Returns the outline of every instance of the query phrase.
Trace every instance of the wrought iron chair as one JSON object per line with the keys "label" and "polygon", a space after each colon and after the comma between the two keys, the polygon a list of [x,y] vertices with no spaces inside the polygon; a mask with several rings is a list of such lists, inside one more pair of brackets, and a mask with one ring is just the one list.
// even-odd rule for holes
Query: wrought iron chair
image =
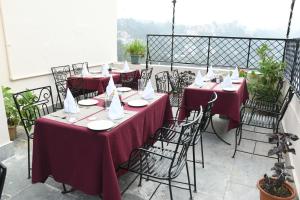
{"label": "wrought iron chair", "polygon": [[2,195],[2,194],[5,181],[7,170],[7,169],[0,161],[0,200]]}
{"label": "wrought iron chair", "polygon": [[21,121],[26,133],[27,137],[28,159],[28,178],[31,178],[30,171],[30,140],[34,138],[33,128],[35,124],[36,119],[40,117],[48,114],[55,111],[55,109],[52,94],[51,86],[47,86],[28,90],[13,94],[13,98],[20,117]]}
{"label": "wrought iron chair", "polygon": [[122,87],[129,87],[133,89],[137,89],[138,85],[137,87],[137,79],[138,79],[137,75],[137,71],[133,71],[133,72],[120,73],[120,82],[122,85]]}
{"label": "wrought iron chair", "polygon": [[194,73],[191,71],[183,71],[185,72],[181,72],[179,75],[180,79],[179,78],[180,83],[180,87],[183,88],[184,88],[192,84],[193,84],[193,81],[194,83],[196,77],[195,73]]}
{"label": "wrought iron chair", "polygon": [[[70,66],[68,65],[64,66],[52,67],[51,69],[52,73],[55,83],[57,92],[56,107],[57,108],[64,108],[63,107],[63,101],[66,95],[67,87],[67,80],[70,76],[71,78],[71,73]],[[76,85],[73,85],[70,89],[74,97],[79,97],[79,96],[84,94],[84,93],[82,89],[83,83],[83,79],[82,81],[81,79],[77,81]],[[58,105],[58,101],[60,105],[60,107]]]}
{"label": "wrought iron chair", "polygon": [[281,104],[280,102],[281,90],[283,86],[284,82],[284,80],[282,79],[280,79],[277,84],[276,88],[276,92],[274,96],[273,95],[271,99],[265,99],[260,95],[256,93],[254,93],[253,97],[245,102],[245,106],[251,108],[256,108],[261,110],[270,111],[279,111],[280,105]]}
{"label": "wrought iron chair", "polygon": [[[289,88],[280,106],[279,110],[263,110],[258,107],[248,108],[250,107],[243,106],[240,113],[241,117],[240,116],[241,121],[239,126],[236,130],[235,139],[235,148],[233,156],[233,159],[237,151],[251,154],[255,154],[253,152],[249,152],[241,150],[237,148],[240,144],[242,139],[250,140],[256,142],[263,142],[264,144],[264,141],[256,140],[255,139],[243,138],[242,134],[243,126],[244,125],[245,125],[264,128],[268,129],[272,129],[274,133],[278,133],[279,125],[284,116],[289,104],[293,97],[294,93],[294,92],[291,86]],[[256,155],[262,156],[264,155],[257,154]],[[263,134],[265,133],[260,133]]]}
{"label": "wrought iron chair", "polygon": [[151,80],[151,79],[153,68],[150,68],[146,69],[142,69],[141,72],[141,78],[143,85],[143,87],[146,87],[147,82],[150,80]]}
{"label": "wrought iron chair", "polygon": [[88,67],[88,62],[82,62],[84,63],[80,63],[72,64],[73,74],[76,75],[81,75],[83,67],[85,66],[88,68],[86,69],[90,69]]}
{"label": "wrought iron chair", "polygon": [[[147,177],[147,180],[153,180],[155,181],[160,180],[164,183],[163,181],[168,181],[169,190],[171,199],[173,199],[172,190],[172,182],[175,183],[187,184],[173,180],[179,176],[184,166],[186,167],[188,183],[188,188],[179,187],[181,188],[189,190],[190,196],[192,198],[191,186],[188,166],[187,159],[187,153],[190,145],[199,129],[200,123],[202,116],[201,108],[194,120],[180,125],[180,132],[176,129],[168,129],[168,132],[171,132],[177,136],[178,136],[177,143],[173,149],[169,148],[159,147],[154,144],[152,139],[146,144],[142,148],[138,148],[132,151],[129,158],[128,162],[121,164],[120,168],[139,174],[140,176],[139,186],[141,186],[143,177]],[[164,128],[157,130],[159,131],[163,131],[166,129]]]}
{"label": "wrought iron chair", "polygon": [[[195,193],[197,191],[196,176],[196,153],[195,149],[196,145],[200,142],[201,150],[201,158],[202,168],[204,168],[204,156],[203,143],[202,134],[207,128],[209,124],[212,117],[212,112],[211,112],[214,104],[217,99],[217,94],[214,92],[211,96],[209,102],[204,106],[202,120],[201,118],[199,130],[197,132],[194,138],[192,143],[189,145],[193,147],[192,148],[193,160],[192,159],[193,164],[194,184],[194,189]],[[171,131],[168,131],[174,129],[179,124],[183,122],[183,121],[176,120],[172,120],[172,123],[165,127],[161,128],[161,131],[157,131],[155,135],[153,137],[154,141],[159,141],[169,143],[177,144],[179,136],[178,133],[175,133]],[[195,119],[195,117],[199,115],[200,110],[195,110],[191,112],[190,117],[184,120],[186,123],[190,121]],[[163,147],[163,142],[162,145]]]}

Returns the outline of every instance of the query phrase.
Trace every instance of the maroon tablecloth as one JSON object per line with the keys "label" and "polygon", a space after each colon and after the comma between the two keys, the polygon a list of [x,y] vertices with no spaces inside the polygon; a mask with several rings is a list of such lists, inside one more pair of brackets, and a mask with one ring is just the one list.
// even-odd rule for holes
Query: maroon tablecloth
{"label": "maroon tablecloth", "polygon": [[[67,85],[70,88],[84,89],[92,91],[98,91],[98,94],[100,94],[104,93],[108,84],[110,78],[108,77],[87,77],[73,76],[68,78]],[[120,72],[114,72],[113,70],[112,75],[113,79],[115,83],[120,83]],[[136,80],[140,78],[140,74],[139,70],[133,70],[135,71],[127,72],[123,72],[126,74],[134,73],[135,74],[135,78]]]}
{"label": "maroon tablecloth", "polygon": [[239,125],[240,119],[240,108],[243,103],[248,99],[248,92],[246,82],[244,78],[240,84],[235,84],[233,85],[239,89],[233,92],[223,91],[220,84],[210,82],[202,88],[187,88],[184,90],[183,99],[179,113],[179,119],[183,119],[188,116],[190,111],[194,109],[199,109],[199,105],[205,106],[209,100],[212,93],[216,92],[218,96],[217,101],[216,101],[212,110],[213,113],[216,114],[226,115],[229,119],[228,130],[235,128]]}
{"label": "maroon tablecloth", "polygon": [[[125,110],[135,110],[139,112],[131,118],[109,131],[96,132],[76,125],[62,123],[45,118],[41,118],[36,121],[33,145],[32,183],[44,182],[51,174],[55,180],[70,185],[76,189],[91,195],[97,195],[101,194],[105,200],[120,200],[121,198],[117,175],[115,169],[119,164],[128,160],[130,152],[135,148],[140,147],[147,139],[152,134],[167,120],[172,118],[172,113],[168,95],[164,95],[149,106],[138,108],[132,108],[125,105]],[[99,99],[101,105],[104,103]]]}

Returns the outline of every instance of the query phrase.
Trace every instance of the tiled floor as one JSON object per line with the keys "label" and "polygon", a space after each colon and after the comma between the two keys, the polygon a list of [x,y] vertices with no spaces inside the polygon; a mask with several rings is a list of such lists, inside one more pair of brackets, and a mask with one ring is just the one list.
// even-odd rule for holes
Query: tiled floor
{"label": "tiled floor", "polygon": [[[194,200],[254,200],[259,199],[259,194],[256,185],[257,180],[262,177],[265,172],[270,173],[270,169],[275,161],[274,159],[265,158],[242,153],[238,153],[234,159],[232,157],[234,145],[229,146],[223,143],[214,135],[209,133],[204,133],[204,140],[205,168],[198,164],[197,169],[198,176],[197,181],[198,187],[198,192],[193,194]],[[52,200],[66,200],[73,199],[80,200],[86,199],[90,200],[95,199],[99,199],[99,197],[86,195],[79,191],[75,191],[66,195],[61,194],[62,185],[49,178],[45,184],[32,184],[27,177],[27,159],[26,155],[27,149],[24,134],[20,134],[18,138],[14,143],[16,152],[15,156],[3,162],[8,168],[7,178],[4,187],[3,199],[22,200],[22,199],[39,200],[51,199]],[[138,187],[138,180],[135,174],[129,173],[123,176],[119,179],[120,187],[123,193],[122,198],[125,200],[132,200],[147,199],[158,200],[169,199],[169,191],[167,186],[149,181],[143,181],[142,187]],[[189,199],[188,191],[173,188],[174,199],[182,200]],[[215,116],[214,120],[218,131],[225,132],[227,121]],[[269,148],[269,144],[260,144],[255,146],[255,152],[265,154]],[[242,140],[241,148],[253,151],[255,145],[254,142]],[[234,133],[235,129],[221,135],[233,145]],[[186,172],[185,168],[177,179],[186,180]],[[248,137],[253,137],[255,133],[244,131]],[[198,157],[200,158],[200,146],[197,146]],[[22,129],[18,131],[21,133]]]}

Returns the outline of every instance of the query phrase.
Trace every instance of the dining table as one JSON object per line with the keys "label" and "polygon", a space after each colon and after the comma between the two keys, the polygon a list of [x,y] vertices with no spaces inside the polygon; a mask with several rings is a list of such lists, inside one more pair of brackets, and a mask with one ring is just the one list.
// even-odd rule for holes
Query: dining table
{"label": "dining table", "polygon": [[[199,87],[194,84],[189,86],[184,89],[183,94],[181,105],[179,109],[178,119],[182,120],[189,116],[190,112],[193,110],[198,109],[200,105],[205,107],[209,101],[213,92],[216,92],[217,96],[217,99],[213,106],[212,111],[213,114],[218,114],[227,117],[229,121],[228,125],[227,130],[230,130],[234,128],[237,128],[240,122],[240,108],[246,101],[249,97],[246,80],[245,78],[240,78],[232,84],[232,89],[227,90],[222,87],[222,83],[218,83],[209,81],[204,83],[203,87]],[[218,133],[214,129],[214,131],[221,140],[226,143],[229,144],[229,143],[222,139]]]}
{"label": "dining table", "polygon": [[[167,94],[160,93],[156,93],[153,99],[145,101],[148,103],[136,106],[132,102],[143,100],[141,93],[134,90],[122,93],[121,98],[123,103],[124,115],[121,119],[111,120],[108,117],[108,110],[105,106],[104,98],[104,94],[96,96],[92,100],[93,104],[86,106],[80,106],[80,112],[73,114],[65,113],[63,109],[37,119],[34,128],[33,153],[32,174],[32,183],[45,182],[50,175],[55,181],[69,185],[73,188],[90,195],[99,195],[105,200],[121,200],[121,194],[118,181],[118,177],[122,174],[117,170],[118,165],[128,160],[132,150],[142,146],[155,131],[161,127],[173,117],[169,98]],[[96,128],[90,127],[92,123],[97,125],[102,120],[111,121],[113,125],[109,128]]]}
{"label": "dining table", "polygon": [[127,71],[119,70],[112,70],[110,74],[106,75],[104,75],[101,73],[90,73],[87,75],[74,75],[68,78],[67,83],[67,87],[73,89],[82,89],[90,91],[97,91],[99,95],[100,94],[104,93],[108,84],[110,77],[112,77],[114,81],[114,83],[119,84],[121,84],[120,74],[122,73],[128,75],[133,74],[134,79],[135,83],[140,78],[140,74],[139,70],[137,70],[131,69]]}

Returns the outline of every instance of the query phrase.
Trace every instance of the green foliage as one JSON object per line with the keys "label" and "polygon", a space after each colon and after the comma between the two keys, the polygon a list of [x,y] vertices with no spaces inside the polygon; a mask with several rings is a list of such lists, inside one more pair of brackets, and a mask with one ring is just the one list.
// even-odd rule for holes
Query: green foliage
{"label": "green foliage", "polygon": [[260,59],[259,64],[259,69],[260,75],[252,74],[250,75],[257,76],[256,80],[251,82],[249,85],[249,89],[250,93],[254,94],[255,93],[257,97],[259,97],[262,99],[272,99],[272,97],[276,95],[276,86],[279,80],[283,78],[284,63],[280,61],[275,60],[272,56],[268,55],[270,54],[270,50],[266,44],[262,44],[257,50],[257,55],[258,55]]}
{"label": "green foliage", "polygon": [[130,43],[126,45],[125,46],[125,52],[130,54],[131,55],[141,55],[139,56],[144,57],[146,48],[145,44],[140,40],[135,40]]}
{"label": "green foliage", "polygon": [[10,87],[6,87],[2,86],[2,91],[4,99],[4,102],[7,119],[7,124],[10,126],[15,126],[19,124],[20,120],[19,114],[14,102],[11,89]]}

